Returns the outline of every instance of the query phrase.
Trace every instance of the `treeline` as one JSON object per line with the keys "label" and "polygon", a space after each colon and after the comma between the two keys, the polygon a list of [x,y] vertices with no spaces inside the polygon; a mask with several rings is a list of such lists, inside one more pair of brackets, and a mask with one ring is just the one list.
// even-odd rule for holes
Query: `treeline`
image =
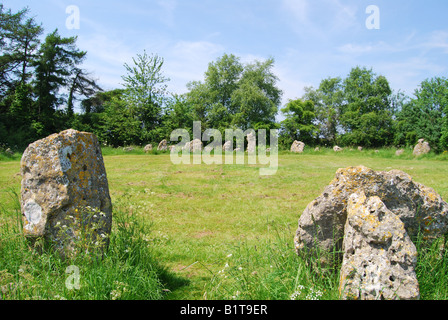
{"label": "treeline", "polygon": [[[163,139],[169,139],[172,130],[183,128],[192,132],[193,121],[201,121],[203,130],[209,128],[218,129],[224,134],[224,129],[279,129],[279,145],[288,148],[295,139],[310,145],[333,146],[332,145],[373,147],[414,145],[420,137],[426,139],[435,151],[448,150],[448,79],[439,77],[424,80],[411,98],[400,92],[393,92],[384,76],[375,74],[372,69],[353,67],[345,78],[329,78],[322,80],[318,88],[305,88],[305,95],[281,106],[282,92],[277,85],[279,80],[273,72],[274,59],[244,63],[236,55],[226,54],[209,64],[202,81],[192,81],[187,86],[188,92],[181,95],[168,92],[169,79],[163,75],[163,57],[145,52],[136,55],[131,64],[124,64],[123,88],[107,91],[103,91],[82,65],[87,53],[76,47],[76,37],[62,38],[56,30],[42,38],[44,28],[30,17],[28,8],[14,13],[0,5],[0,145],[22,150],[31,142],[55,132],[71,128],[95,133],[103,144],[114,146],[156,144]],[[282,115],[283,121],[276,121],[277,115]],[[76,101],[80,108],[75,112]]]}

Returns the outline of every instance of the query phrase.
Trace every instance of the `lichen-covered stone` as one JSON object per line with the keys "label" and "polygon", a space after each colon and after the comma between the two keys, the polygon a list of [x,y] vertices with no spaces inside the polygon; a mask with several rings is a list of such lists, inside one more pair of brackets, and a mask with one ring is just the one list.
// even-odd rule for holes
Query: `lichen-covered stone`
{"label": "lichen-covered stone", "polygon": [[378,196],[368,197],[362,192],[352,194],[349,199],[347,210],[347,221],[345,227],[345,235],[343,245],[344,255],[340,275],[340,285],[339,290],[342,299],[379,300],[413,300],[419,298],[419,287],[415,271],[417,260],[417,251],[406,231],[403,223],[398,216],[389,210]]}
{"label": "lichen-covered stone", "polygon": [[291,152],[298,153],[303,153],[305,147],[305,143],[295,140],[291,146]]}
{"label": "lichen-covered stone", "polygon": [[146,153],[150,153],[148,152],[152,151],[153,147],[152,144],[147,144],[144,148],[144,152]]}
{"label": "lichen-covered stone", "polygon": [[429,153],[431,149],[428,142],[427,142],[423,139],[419,139],[418,142],[414,148],[413,153],[414,156],[418,156]]}
{"label": "lichen-covered stone", "polygon": [[42,238],[51,242],[65,254],[75,251],[75,242],[83,242],[87,247],[91,244],[103,248],[107,246],[112,222],[112,207],[107,178],[100,146],[95,135],[70,129],[35,142],[29,145],[22,156],[21,165],[22,182],[21,187],[21,203],[24,225],[23,229],[25,236],[33,239]]}
{"label": "lichen-covered stone", "polygon": [[192,153],[199,153],[202,151],[203,145],[202,141],[198,139],[195,139],[189,142],[184,145],[183,149]]}
{"label": "lichen-covered stone", "polygon": [[343,148],[342,148],[338,146],[334,146],[333,148],[334,152],[339,152],[343,151]]}
{"label": "lichen-covered stone", "polygon": [[323,193],[308,205],[299,219],[297,232],[294,241],[298,254],[317,255],[321,263],[326,264],[335,257],[340,261],[342,257],[342,244],[344,236],[344,229],[347,217],[347,204],[350,196],[354,193],[364,192],[367,197],[378,196],[388,209],[398,216],[402,220],[409,236],[414,238],[420,230],[426,241],[443,236],[448,230],[448,205],[434,190],[414,181],[408,174],[398,170],[394,170],[387,172],[377,172],[363,166],[339,169],[334,180],[324,189]]}
{"label": "lichen-covered stone", "polygon": [[158,146],[157,150],[160,151],[164,151],[168,150],[167,144],[167,140],[165,139],[161,141]]}

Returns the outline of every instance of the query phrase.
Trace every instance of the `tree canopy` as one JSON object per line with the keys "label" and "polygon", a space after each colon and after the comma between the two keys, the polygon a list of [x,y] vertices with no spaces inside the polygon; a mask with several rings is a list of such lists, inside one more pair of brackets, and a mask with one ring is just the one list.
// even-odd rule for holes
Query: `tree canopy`
{"label": "tree canopy", "polygon": [[187,92],[182,95],[168,92],[169,79],[164,74],[164,58],[156,54],[140,53],[133,58],[131,63],[123,63],[122,87],[104,92],[90,71],[82,67],[88,53],[77,47],[77,37],[62,37],[57,29],[45,35],[43,26],[32,17],[28,8],[13,12],[0,4],[0,148],[7,146],[22,149],[32,142],[49,134],[71,128],[95,133],[103,144],[114,146],[156,144],[163,139],[168,139],[174,129],[185,129],[192,134],[193,121],[201,121],[203,133],[206,129],[216,129],[223,133],[228,129],[279,129],[281,147],[289,148],[293,140],[300,140],[309,145],[332,146],[336,145],[372,147],[413,145],[421,138],[425,139],[437,153],[448,149],[448,80],[442,76],[424,79],[410,98],[398,90],[394,92],[385,76],[376,74],[372,69],[355,65],[345,77],[330,77],[322,79],[317,88],[305,87],[302,97],[289,100],[282,106],[283,91],[278,87],[280,80],[274,72],[275,60],[271,58],[243,63],[235,54],[224,54],[208,64],[202,81],[192,81],[187,84]]}

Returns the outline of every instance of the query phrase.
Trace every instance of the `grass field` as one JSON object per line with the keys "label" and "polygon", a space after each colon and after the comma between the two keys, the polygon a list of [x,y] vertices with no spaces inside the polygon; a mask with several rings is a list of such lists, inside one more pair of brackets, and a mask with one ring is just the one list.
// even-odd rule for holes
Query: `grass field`
{"label": "grass field", "polygon": [[[260,176],[258,165],[173,165],[168,154],[144,154],[140,149],[127,154],[110,149],[103,150],[115,215],[110,257],[98,265],[84,268],[85,260],[72,262],[81,266],[81,289],[69,291],[64,284],[67,278],[66,265],[55,257],[37,258],[21,239],[17,220],[21,178],[19,156],[0,161],[0,234],[0,297],[7,299],[41,298],[54,299],[61,297],[71,299],[255,299],[337,299],[338,274],[316,275],[294,254],[293,239],[299,217],[308,203],[318,196],[333,178],[338,168],[361,165],[377,170],[400,169],[411,175],[415,180],[435,189],[444,199],[448,199],[448,163],[445,155],[433,155],[415,159],[409,150],[401,157],[396,157],[393,149],[357,151],[344,151],[337,154],[330,150],[307,151],[303,154],[280,153],[278,173],[271,176]],[[419,254],[419,280],[422,299],[448,299],[448,268],[445,254],[436,256],[433,251]],[[20,295],[10,284],[21,282],[26,290]],[[93,285],[105,287],[100,293],[93,293]]]}

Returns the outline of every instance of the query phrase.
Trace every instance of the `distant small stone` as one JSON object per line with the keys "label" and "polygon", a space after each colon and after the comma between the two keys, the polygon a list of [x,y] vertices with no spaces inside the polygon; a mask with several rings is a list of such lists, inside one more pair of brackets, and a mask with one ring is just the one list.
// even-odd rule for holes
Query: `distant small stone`
{"label": "distant small stone", "polygon": [[158,146],[157,150],[160,151],[166,151],[168,149],[167,144],[167,140],[165,139],[161,141]]}
{"label": "distant small stone", "polygon": [[291,152],[298,153],[303,153],[305,147],[305,143],[295,140],[291,146]]}
{"label": "distant small stone", "polygon": [[256,137],[254,133],[255,132],[250,132],[247,136],[248,145],[247,146],[247,152],[251,154],[255,153],[256,149]]}
{"label": "distant small stone", "polygon": [[226,152],[226,151],[229,152],[229,151],[231,152],[233,151],[232,146],[232,142],[230,141],[226,141],[223,146],[223,149],[222,150]]}
{"label": "distant small stone", "polygon": [[427,143],[424,139],[420,139],[415,147],[413,152],[414,156],[418,156],[429,153],[431,149],[428,142]]}
{"label": "distant small stone", "polygon": [[361,151],[359,152],[363,151],[363,147],[359,146],[358,149],[358,151]]}
{"label": "distant small stone", "polygon": [[395,154],[396,156],[400,156],[404,153],[404,149],[400,149],[396,151]]}
{"label": "distant small stone", "polygon": [[338,146],[334,146],[333,148],[334,152],[339,152],[343,151],[343,148],[342,148]]}
{"label": "distant small stone", "polygon": [[202,150],[203,144],[201,140],[197,139],[196,139],[189,142],[184,145],[183,150],[186,150],[192,153],[201,152]]}
{"label": "distant small stone", "polygon": [[153,147],[152,144],[147,144],[144,148],[144,152],[146,153],[150,153],[148,152],[152,151]]}

